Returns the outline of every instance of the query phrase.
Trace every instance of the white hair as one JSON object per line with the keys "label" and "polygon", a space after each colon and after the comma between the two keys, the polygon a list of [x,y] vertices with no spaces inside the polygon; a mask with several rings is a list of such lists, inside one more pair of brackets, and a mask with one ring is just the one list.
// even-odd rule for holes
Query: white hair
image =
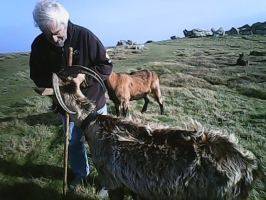
{"label": "white hair", "polygon": [[48,23],[48,22],[52,21],[56,22],[57,25],[62,24],[63,24],[66,26],[67,26],[69,18],[69,14],[67,10],[58,2],[56,1],[46,0],[42,0],[38,2],[33,11],[33,17],[35,24],[35,26],[40,28],[42,30]]}

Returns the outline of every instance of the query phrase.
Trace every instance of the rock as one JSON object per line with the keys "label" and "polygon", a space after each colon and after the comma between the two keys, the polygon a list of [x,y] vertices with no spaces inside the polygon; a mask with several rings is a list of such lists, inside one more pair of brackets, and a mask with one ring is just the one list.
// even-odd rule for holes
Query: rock
{"label": "rock", "polygon": [[211,30],[213,34],[213,36],[224,36],[225,34],[225,32],[223,28],[221,26],[216,32],[214,28],[211,29]]}
{"label": "rock", "polygon": [[238,32],[242,35],[253,35],[253,32],[250,30],[242,30],[244,31],[240,31]]}
{"label": "rock", "polygon": [[151,40],[147,40],[149,41],[146,41],[146,43],[150,43],[155,42]]}
{"label": "rock", "polygon": [[258,23],[254,23],[250,28],[252,31],[259,30],[266,30],[266,22],[260,23],[262,22],[256,22]]}
{"label": "rock", "polygon": [[256,51],[252,51],[251,50],[250,55],[259,56],[265,56],[265,52]]}
{"label": "rock", "polygon": [[211,36],[213,35],[212,31],[208,30],[196,29],[192,29],[191,31],[187,31],[186,29],[184,30],[183,31],[183,32],[186,38],[187,37],[202,37]]}
{"label": "rock", "polygon": [[239,34],[239,30],[233,27],[230,29],[231,30],[224,32],[228,35],[234,35]]}
{"label": "rock", "polygon": [[266,30],[256,30],[255,29],[254,34],[266,35]]}
{"label": "rock", "polygon": [[119,41],[118,41],[116,46],[119,46],[126,45],[126,41],[125,40],[121,40]]}
{"label": "rock", "polygon": [[172,39],[170,40],[178,39],[176,38],[178,37],[174,36],[169,37]]}
{"label": "rock", "polygon": [[128,45],[132,45],[137,44],[135,43],[131,40],[126,40],[128,41],[124,40],[119,40],[121,41],[118,41],[116,46],[121,46]]}

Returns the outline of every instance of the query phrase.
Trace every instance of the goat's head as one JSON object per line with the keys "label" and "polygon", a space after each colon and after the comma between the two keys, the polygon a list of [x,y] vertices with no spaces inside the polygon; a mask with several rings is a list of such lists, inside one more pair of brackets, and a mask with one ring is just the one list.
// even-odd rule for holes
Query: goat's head
{"label": "goat's head", "polygon": [[[66,68],[57,73],[53,73],[53,90],[48,90],[53,92],[46,94],[41,95],[55,95],[58,102],[64,110],[70,114],[74,120],[78,123],[85,119],[88,114],[95,110],[95,104],[84,95],[80,89],[80,85],[85,79],[86,75],[90,76],[100,83],[104,90],[105,89],[104,84],[100,76],[93,71],[85,67],[79,66],[73,66]],[[40,92],[36,91],[37,89],[34,90],[40,94]]]}

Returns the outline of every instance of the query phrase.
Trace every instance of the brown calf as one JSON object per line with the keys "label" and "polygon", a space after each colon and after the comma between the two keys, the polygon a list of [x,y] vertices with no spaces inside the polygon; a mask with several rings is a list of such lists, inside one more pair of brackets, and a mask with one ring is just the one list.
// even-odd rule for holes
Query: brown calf
{"label": "brown calf", "polygon": [[158,75],[154,71],[148,70],[141,70],[136,72],[126,73],[118,73],[112,72],[108,79],[106,84],[110,100],[112,100],[115,105],[116,112],[117,116],[121,116],[121,111],[124,118],[127,114],[129,105],[129,101],[136,100],[143,98],[145,102],[143,107],[141,111],[142,113],[146,111],[149,102],[148,93],[152,93],[155,99],[158,103],[160,107],[161,114],[164,114],[164,110]]}

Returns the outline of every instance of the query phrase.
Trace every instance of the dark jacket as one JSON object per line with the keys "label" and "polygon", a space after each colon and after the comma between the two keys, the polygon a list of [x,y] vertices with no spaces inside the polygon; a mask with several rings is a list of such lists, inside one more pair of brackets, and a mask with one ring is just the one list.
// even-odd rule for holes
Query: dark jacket
{"label": "dark jacket", "polygon": [[[104,81],[108,78],[112,71],[113,66],[111,61],[107,55],[106,50],[99,39],[89,30],[83,27],[74,24],[69,21],[67,31],[67,39],[64,44],[64,47],[57,47],[53,45],[45,38],[44,34],[40,34],[40,35],[36,37],[31,46],[30,63],[30,77],[38,87],[52,87],[52,74],[59,71],[64,68],[68,66],[68,57],[69,47],[73,47],[73,58],[72,65],[79,65],[84,66],[90,68],[99,74]],[[96,105],[96,109],[102,108],[106,102],[105,95],[99,83],[92,78],[93,77],[86,76],[86,80],[89,86],[81,91],[90,99],[95,101]]]}

